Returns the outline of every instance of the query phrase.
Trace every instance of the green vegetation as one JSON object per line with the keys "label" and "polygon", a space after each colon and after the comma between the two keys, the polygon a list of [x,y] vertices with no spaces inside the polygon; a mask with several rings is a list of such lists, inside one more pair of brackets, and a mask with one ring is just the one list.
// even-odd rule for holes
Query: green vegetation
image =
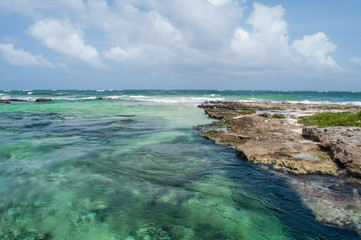
{"label": "green vegetation", "polygon": [[282,119],[286,118],[286,116],[282,114],[274,114],[272,115],[268,113],[265,113],[258,115],[263,117],[270,118],[275,118]]}
{"label": "green vegetation", "polygon": [[273,113],[272,118],[277,118],[282,119],[286,118],[284,114],[274,114]]}
{"label": "green vegetation", "polygon": [[266,118],[271,118],[272,116],[272,115],[268,113],[265,113],[258,115]]}
{"label": "green vegetation", "polygon": [[331,112],[323,113],[319,113],[299,120],[299,123],[302,123],[308,126],[312,125],[316,125],[318,127],[340,126],[344,126],[361,127],[361,111],[356,114],[348,113],[329,113]]}
{"label": "green vegetation", "polygon": [[239,112],[238,113],[242,115],[247,115],[256,113],[256,111],[254,110],[244,110]]}
{"label": "green vegetation", "polygon": [[201,133],[206,136],[219,134],[223,134],[224,132],[225,131],[210,130],[202,132]]}

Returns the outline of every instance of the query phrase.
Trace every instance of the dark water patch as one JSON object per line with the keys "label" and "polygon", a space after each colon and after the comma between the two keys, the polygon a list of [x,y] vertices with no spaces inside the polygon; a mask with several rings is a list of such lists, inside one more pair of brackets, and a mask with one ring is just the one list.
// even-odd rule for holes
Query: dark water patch
{"label": "dark water patch", "polygon": [[[358,239],[359,236],[353,227],[347,227],[341,228],[333,226],[329,226],[323,223],[319,222],[314,214],[309,208],[305,207],[298,194],[289,188],[288,177],[299,178],[296,176],[290,176],[285,174],[283,178],[280,172],[275,175],[267,169],[262,169],[256,164],[239,159],[238,167],[234,167],[228,171],[229,177],[234,180],[236,185],[242,186],[242,188],[232,188],[233,194],[233,198],[242,208],[251,209],[253,205],[248,202],[258,201],[262,202],[262,208],[266,208],[274,213],[282,222],[284,227],[294,239]],[[345,191],[350,194],[353,193],[353,187],[347,187],[341,191]],[[314,175],[309,178],[317,178]],[[340,185],[336,188],[340,190]],[[244,192],[248,193],[245,196]]]}
{"label": "dark water patch", "polygon": [[132,119],[91,119],[79,120],[65,121],[44,129],[45,132],[59,135],[60,134],[64,136],[71,136],[75,135],[80,136],[93,138],[97,138],[103,140],[111,140],[112,138],[123,137],[130,137],[139,135],[152,133],[160,130],[164,122],[160,119],[136,118]]}

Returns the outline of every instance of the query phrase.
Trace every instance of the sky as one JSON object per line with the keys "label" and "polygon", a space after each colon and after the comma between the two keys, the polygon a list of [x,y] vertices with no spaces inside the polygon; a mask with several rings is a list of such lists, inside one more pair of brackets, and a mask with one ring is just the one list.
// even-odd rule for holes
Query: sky
{"label": "sky", "polygon": [[44,0],[1,0],[0,5],[0,89],[189,89],[276,90],[361,91],[361,13],[361,0],[342,0],[261,0],[255,1],[243,0]]}

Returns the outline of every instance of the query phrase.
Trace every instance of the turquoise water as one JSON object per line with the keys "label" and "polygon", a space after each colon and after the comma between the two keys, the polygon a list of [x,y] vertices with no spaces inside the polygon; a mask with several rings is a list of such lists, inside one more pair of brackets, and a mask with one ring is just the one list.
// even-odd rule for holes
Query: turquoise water
{"label": "turquoise water", "polygon": [[[276,92],[250,91],[177,91],[101,90],[77,91],[67,90],[29,91],[0,91],[0,98],[22,98],[30,101],[0,104],[0,239],[188,239],[355,239],[359,237],[352,225],[341,228],[320,223],[311,210],[304,206],[298,194],[289,187],[287,178],[238,157],[233,150],[218,146],[199,136],[193,126],[213,122],[196,105],[208,100],[250,100],[336,102],[360,105],[361,93]],[[53,98],[53,102],[39,103],[33,102],[38,97]]]}

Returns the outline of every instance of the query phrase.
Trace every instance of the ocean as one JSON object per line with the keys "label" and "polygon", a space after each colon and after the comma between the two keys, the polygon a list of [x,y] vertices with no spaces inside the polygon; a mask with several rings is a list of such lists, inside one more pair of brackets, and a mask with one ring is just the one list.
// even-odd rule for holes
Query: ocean
{"label": "ocean", "polygon": [[[313,103],[335,103],[351,105],[361,105],[361,92],[255,91],[157,90],[111,90],[0,90],[0,99],[22,99],[27,101],[0,105],[0,239],[82,239],[86,240],[119,239],[131,240],[136,239],[281,239],[358,239],[357,224],[361,224],[361,206],[351,206],[356,222],[347,224],[342,227],[320,221],[307,204],[307,197],[294,186],[316,186],[320,182],[346,198],[361,192],[359,186],[341,185],[336,178],[321,176],[298,177],[244,160],[231,149],[216,145],[211,141],[198,135],[195,126],[214,122],[197,105],[207,101],[279,101]],[[34,102],[38,98],[52,98],[52,102]]]}

